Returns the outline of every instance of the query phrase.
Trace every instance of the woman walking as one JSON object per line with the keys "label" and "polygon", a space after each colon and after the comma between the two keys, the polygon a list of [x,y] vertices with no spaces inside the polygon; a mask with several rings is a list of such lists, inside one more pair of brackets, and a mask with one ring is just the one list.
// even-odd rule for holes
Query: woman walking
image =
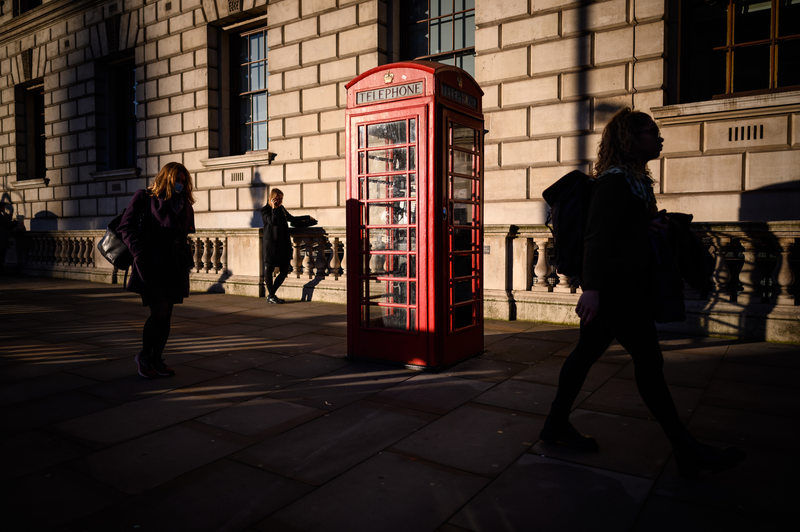
{"label": "woman walking", "polygon": [[[694,439],[682,424],[664,377],[662,355],[653,318],[652,251],[648,232],[669,230],[667,218],[654,220],[657,209],[647,162],[659,157],[663,142],[656,124],[648,115],[625,108],[614,116],[602,134],[594,176],[595,182],[585,230],[583,269],[581,284],[583,292],[575,309],[581,320],[579,342],[565,362],[560,373],[558,391],[540,436],[544,442],[561,443],[576,450],[597,451],[599,447],[595,439],[579,433],[569,422],[569,413],[591,368],[615,338],[627,350],[634,362],[637,387],[645,404],[658,421],[672,445],[679,472],[682,476],[693,477],[701,471],[721,471],[732,467],[744,458],[744,453],[734,447],[722,449],[703,444]],[[626,278],[620,282],[618,265],[624,265]]]}
{"label": "woman walking", "polygon": [[118,226],[118,231],[134,257],[127,289],[141,295],[143,305],[149,307],[150,315],[143,327],[143,348],[135,358],[139,374],[145,378],[175,375],[174,370],[167,366],[162,357],[170,332],[173,307],[189,295],[189,271],[193,264],[192,253],[187,234],[195,232],[193,207],[192,181],[187,170],[181,163],[165,164],[149,188],[140,190],[135,193]]}

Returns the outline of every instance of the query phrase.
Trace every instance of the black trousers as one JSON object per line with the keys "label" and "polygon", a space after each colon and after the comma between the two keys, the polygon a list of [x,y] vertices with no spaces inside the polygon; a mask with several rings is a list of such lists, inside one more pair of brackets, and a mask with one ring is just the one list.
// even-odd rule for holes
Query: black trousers
{"label": "black trousers", "polygon": [[641,305],[606,305],[589,325],[581,323],[579,343],[565,361],[560,374],[557,394],[551,408],[550,421],[556,423],[566,422],[573,404],[578,395],[591,367],[615,339],[626,349],[633,359],[638,390],[645,404],[670,438],[682,430],[682,424],[664,377],[663,366],[663,356],[658,341],[654,322],[649,312],[632,312]]}
{"label": "black trousers", "polygon": [[[275,296],[277,291],[288,275],[290,266],[289,262],[275,264],[271,263],[265,263],[265,271],[264,275],[266,287],[268,292],[267,296]],[[272,276],[275,268],[280,268],[278,276],[273,280]]]}

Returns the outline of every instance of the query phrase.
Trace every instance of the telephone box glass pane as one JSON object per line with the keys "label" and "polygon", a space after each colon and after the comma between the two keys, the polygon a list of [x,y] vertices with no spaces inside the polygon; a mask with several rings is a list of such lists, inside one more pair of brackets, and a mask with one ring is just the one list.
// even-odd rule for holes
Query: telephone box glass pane
{"label": "telephone box glass pane", "polygon": [[408,285],[409,293],[409,299],[408,304],[411,305],[416,305],[416,283],[412,282],[411,281]]}
{"label": "telephone box glass pane", "polygon": [[407,203],[403,201],[399,202],[392,202],[370,203],[366,205],[368,215],[368,219],[364,221],[364,225],[403,225],[407,224]]}
{"label": "telephone box glass pane", "polygon": [[453,252],[464,251],[472,251],[476,249],[476,245],[473,241],[473,234],[474,232],[468,229],[453,229]]}
{"label": "telephone box glass pane", "polygon": [[[416,224],[416,202],[410,200],[409,205],[409,218],[407,223],[411,224]],[[400,222],[402,223],[406,223],[407,222]]]}
{"label": "telephone box glass pane", "polygon": [[462,126],[454,125],[452,132],[452,146],[466,150],[473,151],[477,151],[476,134],[477,133],[474,129]]}
{"label": "telephone box glass pane", "polygon": [[359,126],[358,129],[358,148],[365,148],[366,141],[365,126]]}
{"label": "telephone box glass pane", "polygon": [[407,308],[385,307],[376,307],[381,310],[382,323],[383,321],[382,327],[390,329],[403,330],[407,329]]}
{"label": "telephone box glass pane", "polygon": [[467,305],[463,306],[453,308],[454,317],[453,318],[453,329],[458,329],[469,326],[473,324],[473,305]]}
{"label": "telephone box glass pane", "polygon": [[407,288],[407,283],[403,281],[373,281],[365,282],[364,297],[374,303],[399,304],[405,305],[408,299]]}
{"label": "telephone box glass pane", "polygon": [[405,144],[407,136],[406,133],[406,120],[393,122],[369,125],[367,128],[368,136],[368,146],[373,147],[397,144]]}
{"label": "telephone box glass pane", "polygon": [[[368,162],[367,173],[380,173],[396,171],[405,171],[407,168],[407,152],[406,147],[386,150],[375,150],[367,152]],[[359,173],[363,173],[363,164],[360,164]],[[363,157],[363,153],[360,155]]]}
{"label": "telephone box glass pane", "polygon": [[401,198],[406,196],[406,175],[402,174],[400,175],[380,176],[360,177],[360,199],[382,199]]}
{"label": "telephone box glass pane", "polygon": [[407,235],[407,229],[403,228],[379,229],[370,228],[366,230],[367,234],[366,240],[362,242],[363,245],[362,250],[367,251],[378,251],[382,250],[395,251],[406,251],[408,246]]}
{"label": "telephone box glass pane", "polygon": [[414,146],[410,146],[412,147],[409,147],[409,159],[408,163],[409,167],[409,170],[416,170],[416,160],[415,158],[416,154],[416,150]]}
{"label": "telephone box glass pane", "polygon": [[470,204],[454,203],[453,206],[453,225],[471,225],[474,220],[473,213],[474,209],[474,205]]}
{"label": "telephone box glass pane", "polygon": [[416,229],[414,228],[410,228],[409,231],[409,240],[410,250],[412,251],[416,251]]}
{"label": "telephone box glass pane", "polygon": [[467,175],[474,175],[475,162],[475,158],[473,154],[459,151],[451,151],[452,161],[452,166],[451,171],[457,173]]}
{"label": "telephone box glass pane", "polygon": [[473,275],[472,262],[473,255],[455,255],[453,258],[453,268],[452,277],[465,277]]}
{"label": "telephone box glass pane", "polygon": [[410,119],[409,124],[409,135],[410,137],[409,142],[411,143],[415,143],[416,141],[416,119]]}
{"label": "telephone box glass pane", "polygon": [[452,194],[453,199],[458,199],[470,201],[475,200],[473,193],[473,185],[474,181],[470,179],[458,177],[452,177],[452,184],[453,187]]}
{"label": "telephone box glass pane", "polygon": [[417,329],[416,326],[416,309],[414,308],[410,308],[409,311],[410,318],[409,325],[408,327],[409,331],[414,331]]}
{"label": "telephone box glass pane", "polygon": [[[372,276],[392,277],[397,278],[403,278],[407,277],[408,256],[404,255],[373,254],[366,255],[369,259],[365,273]],[[414,276],[413,272],[410,276]]]}
{"label": "telephone box glass pane", "polygon": [[473,299],[472,284],[472,280],[467,280],[463,281],[459,281],[454,283],[453,290],[453,303],[455,304],[470,301]]}
{"label": "telephone box glass pane", "polygon": [[410,174],[409,179],[409,197],[416,197],[416,174]]}

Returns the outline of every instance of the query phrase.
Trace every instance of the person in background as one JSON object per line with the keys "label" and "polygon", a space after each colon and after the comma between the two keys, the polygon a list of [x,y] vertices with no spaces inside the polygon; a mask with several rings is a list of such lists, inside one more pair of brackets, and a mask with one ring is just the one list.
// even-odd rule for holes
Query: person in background
{"label": "person in background", "polygon": [[[683,426],[664,377],[663,357],[658,340],[653,315],[653,257],[648,232],[668,230],[668,218],[653,219],[657,209],[647,162],[659,157],[663,142],[657,125],[648,115],[625,108],[613,117],[602,134],[594,176],[595,182],[585,229],[583,271],[581,281],[582,292],[575,310],[581,320],[579,343],[565,361],[560,374],[557,394],[540,436],[544,442],[560,443],[577,450],[596,451],[600,449],[595,438],[581,434],[569,422],[569,413],[591,368],[615,338],[633,358],[637,386],[644,403],[660,424],[672,446],[679,473],[690,478],[702,471],[722,471],[734,466],[744,458],[744,453],[735,447],[719,448],[699,443]],[[619,265],[624,265],[625,279],[619,277]]]}
{"label": "person in background", "polygon": [[5,257],[8,247],[9,249],[11,232],[17,227],[18,222],[12,218],[11,204],[4,201],[0,203],[0,274],[4,273],[3,271],[3,267],[5,263]]}
{"label": "person in background", "polygon": [[135,193],[119,224],[118,231],[134,257],[127,289],[141,295],[143,305],[149,307],[150,315],[144,325],[142,334],[143,348],[135,358],[139,375],[147,379],[159,376],[174,376],[176,371],[166,365],[162,357],[170,332],[173,307],[189,295],[189,271],[193,264],[192,250],[188,240],[188,235],[195,232],[193,186],[189,173],[183,164],[172,162],[162,168],[149,188],[140,190]]}
{"label": "person in background", "polygon": [[[267,291],[267,302],[271,304],[281,304],[285,301],[277,297],[276,293],[288,275],[292,253],[291,240],[289,234],[288,223],[296,219],[283,207],[283,191],[274,187],[270,192],[268,203],[260,211],[264,223],[263,238],[263,253],[264,275]],[[273,273],[276,268],[280,269],[277,276],[273,281]]]}

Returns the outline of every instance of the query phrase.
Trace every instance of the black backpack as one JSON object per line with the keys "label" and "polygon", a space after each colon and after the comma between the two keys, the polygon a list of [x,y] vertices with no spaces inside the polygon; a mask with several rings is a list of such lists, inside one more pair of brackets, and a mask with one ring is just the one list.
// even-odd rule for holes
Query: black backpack
{"label": "black backpack", "polygon": [[581,171],[575,170],[561,178],[543,192],[543,197],[550,207],[547,218],[546,225],[552,230],[554,241],[555,265],[557,273],[571,277],[580,276],[582,271],[584,234],[589,205],[594,184],[594,180]]}

